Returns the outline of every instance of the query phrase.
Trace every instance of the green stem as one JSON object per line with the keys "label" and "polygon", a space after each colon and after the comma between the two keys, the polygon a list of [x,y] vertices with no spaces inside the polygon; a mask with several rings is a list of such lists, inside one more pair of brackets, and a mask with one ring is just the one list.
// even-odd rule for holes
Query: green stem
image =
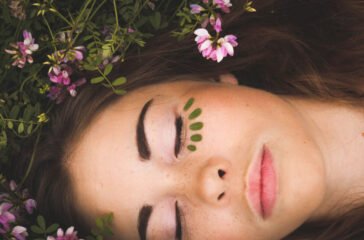
{"label": "green stem", "polygon": [[35,71],[33,75],[30,76],[23,80],[20,87],[20,91],[23,91],[23,89],[28,80],[33,79],[31,78],[35,79],[39,79],[35,77],[37,76],[36,75],[42,70],[43,66],[42,67]]}
{"label": "green stem", "polygon": [[72,26],[72,24],[69,20],[68,22],[68,19],[61,14],[54,6],[51,7],[57,11],[53,12],[60,18],[64,21],[70,26]]}
{"label": "green stem", "polygon": [[181,3],[177,8],[174,13],[171,17],[171,18],[168,19],[168,22],[171,22],[173,18],[174,18],[178,11],[180,11],[180,9],[184,6],[182,5],[186,6],[187,4],[186,0],[182,1]]}
{"label": "green stem", "polygon": [[[84,13],[88,6],[91,2],[92,1],[92,7],[91,5],[90,10],[87,17],[85,18],[84,22],[84,26],[86,26],[88,21],[89,21],[90,16],[96,2],[96,1],[88,0],[84,7],[82,9],[80,14],[77,18],[75,26],[77,26],[80,21],[83,17]],[[74,46],[75,43],[80,34],[83,32],[83,28],[81,32],[80,30],[73,39],[71,45],[72,46]],[[72,32],[76,31],[74,30],[76,29],[72,29]]]}
{"label": "green stem", "polygon": [[115,16],[116,28],[114,32],[115,33],[116,33],[116,29],[120,28],[119,27],[118,14],[116,3],[116,0],[113,0],[114,12]]}
{"label": "green stem", "polygon": [[35,159],[35,156],[36,152],[40,137],[41,133],[41,128],[38,133],[34,147],[31,158],[30,162],[27,168],[26,172],[19,185],[20,188],[22,186],[29,175]]}
{"label": "green stem", "polygon": [[90,21],[94,16],[104,4],[105,4],[106,0],[102,0],[104,1],[98,5],[95,10],[90,17]]}
{"label": "green stem", "polygon": [[39,124],[37,122],[31,121],[26,121],[13,119],[5,118],[0,118],[5,121],[17,122],[27,124]]}
{"label": "green stem", "polygon": [[55,42],[55,38],[49,24],[47,20],[44,16],[43,14],[42,16],[44,21],[47,26],[48,29],[52,39],[52,45],[55,51],[57,51],[57,49],[54,43]]}
{"label": "green stem", "polygon": [[101,68],[97,68],[98,72],[101,74],[111,87],[113,90],[114,92],[115,90],[115,89],[111,82],[107,77],[108,76],[104,75],[104,73],[99,69]]}

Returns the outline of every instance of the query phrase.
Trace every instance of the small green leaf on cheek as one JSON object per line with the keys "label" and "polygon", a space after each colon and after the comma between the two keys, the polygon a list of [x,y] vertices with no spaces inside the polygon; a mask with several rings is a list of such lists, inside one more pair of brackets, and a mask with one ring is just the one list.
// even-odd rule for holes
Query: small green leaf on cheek
{"label": "small green leaf on cheek", "polygon": [[188,145],[187,148],[191,151],[195,151],[196,150],[196,146],[194,145]]}
{"label": "small green leaf on cheek", "polygon": [[187,102],[184,107],[184,111],[186,111],[190,108],[194,101],[194,98],[190,98]]}
{"label": "small green leaf on cheek", "polygon": [[202,135],[200,134],[194,134],[196,135],[192,135],[190,139],[195,142],[201,141],[202,139]]}
{"label": "small green leaf on cheek", "polygon": [[203,125],[203,123],[201,122],[197,122],[190,125],[190,127],[191,130],[198,130],[202,129]]}
{"label": "small green leaf on cheek", "polygon": [[199,108],[195,109],[189,116],[190,121],[191,120],[197,117],[201,114],[202,111],[201,108]]}

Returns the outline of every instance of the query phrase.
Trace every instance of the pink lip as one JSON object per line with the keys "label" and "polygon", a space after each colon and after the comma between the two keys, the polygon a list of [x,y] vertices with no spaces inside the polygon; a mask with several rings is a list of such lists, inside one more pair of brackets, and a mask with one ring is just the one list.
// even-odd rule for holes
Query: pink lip
{"label": "pink lip", "polygon": [[272,156],[269,149],[264,145],[257,159],[252,164],[252,166],[248,176],[248,182],[247,193],[250,205],[255,211],[259,215],[264,219],[268,218],[272,213],[276,198],[276,174],[274,169]]}

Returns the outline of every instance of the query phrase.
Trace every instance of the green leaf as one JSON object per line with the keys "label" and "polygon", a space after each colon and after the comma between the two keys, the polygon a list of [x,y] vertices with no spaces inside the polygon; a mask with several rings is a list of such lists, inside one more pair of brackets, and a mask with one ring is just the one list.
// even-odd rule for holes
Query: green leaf
{"label": "green leaf", "polygon": [[158,30],[160,26],[161,22],[161,16],[160,12],[156,12],[154,15],[149,17],[150,22],[152,25],[154,29]]}
{"label": "green leaf", "polygon": [[104,70],[104,75],[106,76],[112,71],[113,67],[113,65],[111,64],[107,64]]}
{"label": "green leaf", "polygon": [[98,68],[94,66],[89,64],[84,64],[83,67],[84,69],[89,71],[93,71],[97,69]]}
{"label": "green leaf", "polygon": [[40,103],[36,103],[34,108],[35,114],[35,115],[39,115],[40,113]]}
{"label": "green leaf", "polygon": [[18,115],[19,115],[20,107],[19,105],[14,105],[16,106],[13,106],[11,110],[9,115],[11,119],[12,118],[13,119],[17,119]]}
{"label": "green leaf", "polygon": [[25,121],[30,121],[32,113],[33,113],[33,107],[30,105],[28,105],[25,109],[23,115],[24,122]]}
{"label": "green leaf", "polygon": [[104,77],[102,76],[98,77],[95,77],[90,80],[91,84],[96,84],[102,82],[104,79]]}
{"label": "green leaf", "polygon": [[9,129],[13,129],[14,126],[12,121],[8,121],[7,124],[7,125]]}
{"label": "green leaf", "polygon": [[24,124],[22,121],[18,126],[18,133],[20,134],[24,132]]}
{"label": "green leaf", "polygon": [[187,111],[193,103],[194,102],[194,98],[190,98],[187,102],[184,107],[184,111]]}
{"label": "green leaf", "polygon": [[125,83],[126,82],[126,78],[124,77],[120,77],[116,79],[112,82],[113,87],[114,86],[119,86]]}
{"label": "green leaf", "polygon": [[31,227],[31,231],[37,234],[43,234],[44,232],[39,226],[33,225]]}
{"label": "green leaf", "polygon": [[4,148],[7,144],[7,136],[5,131],[2,131],[0,137],[0,146],[4,146]]}
{"label": "green leaf", "polygon": [[29,134],[30,135],[33,129],[33,124],[31,123],[27,128],[27,134]]}
{"label": "green leaf", "polygon": [[55,232],[59,227],[59,225],[57,224],[53,224],[46,229],[46,233],[49,233],[47,234]]}
{"label": "green leaf", "polygon": [[201,108],[199,108],[195,109],[189,116],[190,121],[191,120],[197,117],[201,114],[202,111]]}
{"label": "green leaf", "polygon": [[194,145],[188,145],[187,148],[191,151],[195,151],[196,150],[196,146]]}
{"label": "green leaf", "polygon": [[202,135],[200,134],[194,134],[196,135],[192,135],[190,138],[192,141],[197,142],[201,141],[202,139]]}
{"label": "green leaf", "polygon": [[126,90],[120,89],[115,89],[113,92],[118,95],[124,95],[126,92]]}
{"label": "green leaf", "polygon": [[189,128],[192,130],[198,130],[202,129],[203,125],[203,123],[201,122],[197,122],[192,124],[191,124]]}
{"label": "green leaf", "polygon": [[38,225],[39,225],[43,232],[47,231],[46,230],[46,226],[44,217],[40,215],[38,215],[37,220]]}

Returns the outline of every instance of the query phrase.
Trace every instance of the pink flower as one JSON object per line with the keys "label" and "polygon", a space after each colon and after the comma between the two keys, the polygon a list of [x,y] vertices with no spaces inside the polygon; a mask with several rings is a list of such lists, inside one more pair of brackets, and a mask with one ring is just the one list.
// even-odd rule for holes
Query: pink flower
{"label": "pink flower", "polygon": [[28,235],[27,230],[25,227],[19,226],[15,226],[10,234],[14,236],[16,240],[25,240]]}
{"label": "pink flower", "polygon": [[66,234],[60,227],[57,231],[57,235],[56,237],[50,236],[47,237],[47,240],[82,240],[77,237],[77,231],[74,231],[74,227],[70,227],[66,230]]}
{"label": "pink flower", "polygon": [[238,44],[236,41],[237,37],[234,35],[227,35],[223,38],[219,38],[216,43],[212,40],[212,38],[206,29],[200,28],[201,29],[197,29],[194,33],[198,36],[195,39],[198,45],[199,52],[203,54],[201,55],[207,59],[211,59],[215,61],[220,62],[228,55],[233,56],[234,54],[234,49]]}
{"label": "pink flower", "polygon": [[9,210],[13,207],[13,205],[9,203],[1,203],[0,206],[0,233],[6,233],[10,228],[10,224],[11,222],[15,222],[16,218]]}
{"label": "pink flower", "polygon": [[209,34],[207,30],[203,28],[198,28],[200,29],[195,30],[194,34],[198,36],[195,39],[198,45],[199,52],[201,52],[204,57],[208,57],[211,53],[213,50],[213,43],[211,35]]}
{"label": "pink flower", "polygon": [[85,47],[83,46],[76,46],[78,47],[73,47],[75,48],[69,50],[68,54],[66,55],[65,62],[69,61],[68,60],[74,61],[78,60],[76,61],[82,61],[83,57],[83,52],[85,51]]}
{"label": "pink flower", "polygon": [[219,33],[220,32],[222,31],[222,27],[221,24],[222,26],[221,18],[219,15],[216,20],[215,18],[212,14],[210,18],[210,23],[213,27],[215,31]]}
{"label": "pink flower", "polygon": [[191,12],[193,14],[197,14],[204,10],[206,9],[201,6],[197,4],[190,4]]}
{"label": "pink flower", "polygon": [[230,2],[230,0],[213,0],[213,2],[216,6],[217,4],[217,8],[221,8],[222,11],[226,13],[229,13],[230,11],[230,9],[229,8],[233,5]]}
{"label": "pink flower", "polygon": [[15,181],[13,180],[11,180],[9,184],[9,186],[11,191],[15,191],[17,187],[17,185]]}
{"label": "pink flower", "polygon": [[67,87],[67,89],[71,96],[74,97],[77,95],[76,87],[80,86],[86,83],[86,78],[82,78],[78,80],[74,83]]}
{"label": "pink flower", "polygon": [[65,95],[61,94],[62,92],[62,88],[59,86],[51,86],[48,95],[47,93],[47,97],[48,97],[52,100],[56,100],[56,103],[59,104],[64,99]]}
{"label": "pink flower", "polygon": [[14,66],[18,66],[16,67],[22,68],[24,67],[26,62],[31,63],[29,64],[33,63],[33,59],[31,55],[34,51],[38,50],[39,46],[39,45],[34,43],[35,40],[32,37],[31,33],[25,30],[23,32],[24,41],[22,42],[17,42],[16,44],[12,43],[10,45],[13,49],[14,50],[6,49],[5,50],[8,54],[15,55],[12,57],[15,61],[11,64]]}
{"label": "pink flower", "polygon": [[48,75],[51,81],[58,84],[65,85],[69,85],[71,81],[70,76],[72,73],[72,68],[65,64],[61,64],[63,65],[57,65],[50,68]]}
{"label": "pink flower", "polygon": [[36,201],[33,199],[26,199],[28,200],[24,201],[24,205],[26,210],[29,214],[32,214],[34,209],[36,208]]}

